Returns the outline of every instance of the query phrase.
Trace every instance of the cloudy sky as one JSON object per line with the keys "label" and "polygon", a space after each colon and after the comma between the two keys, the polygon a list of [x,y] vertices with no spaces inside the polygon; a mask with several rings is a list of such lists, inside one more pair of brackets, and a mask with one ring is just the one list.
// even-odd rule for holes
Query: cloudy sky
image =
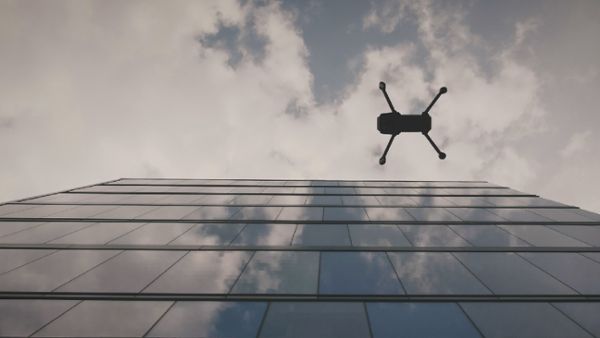
{"label": "cloudy sky", "polygon": [[[596,101],[600,87],[600,1],[405,1],[401,0],[367,1],[326,0],[304,1],[83,1],[0,1],[0,202],[122,177],[241,178],[285,178],[485,180],[600,212],[600,159],[598,155],[600,116]],[[377,161],[388,139],[376,131],[376,116],[389,110],[376,85],[385,80],[397,111],[419,114],[443,84],[450,89],[432,110],[434,127],[430,134],[449,157],[441,162],[423,136],[416,134],[398,136],[383,167]]]}

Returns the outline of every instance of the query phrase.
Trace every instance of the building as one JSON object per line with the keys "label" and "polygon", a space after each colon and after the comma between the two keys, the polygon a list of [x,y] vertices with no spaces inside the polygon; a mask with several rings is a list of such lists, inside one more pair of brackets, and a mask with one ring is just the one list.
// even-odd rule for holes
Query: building
{"label": "building", "polygon": [[0,336],[105,336],[290,337],[600,337],[600,215],[504,187],[480,181],[370,181],[123,179],[0,205]]}

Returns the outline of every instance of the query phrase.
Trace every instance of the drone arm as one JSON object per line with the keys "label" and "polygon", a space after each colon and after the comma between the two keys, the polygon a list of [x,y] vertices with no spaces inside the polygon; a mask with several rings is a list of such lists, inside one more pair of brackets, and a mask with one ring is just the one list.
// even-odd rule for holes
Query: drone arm
{"label": "drone arm", "polygon": [[441,87],[439,91],[430,104],[422,114],[425,115],[427,115],[430,110],[442,94],[443,94],[447,92],[447,88],[445,87]]}
{"label": "drone arm", "polygon": [[441,159],[445,159],[446,158],[446,154],[440,150],[434,142],[427,133],[423,133],[423,134],[427,139],[432,146],[436,151],[438,153],[438,157]]}
{"label": "drone arm", "polygon": [[395,109],[386,91],[386,85],[384,82],[380,82],[379,84],[379,88],[383,93],[388,104],[392,112],[398,113]]}
{"label": "drone arm", "polygon": [[386,156],[389,150],[394,139],[398,134],[392,134],[382,156],[381,157],[379,161],[380,165],[384,165],[386,162]]}

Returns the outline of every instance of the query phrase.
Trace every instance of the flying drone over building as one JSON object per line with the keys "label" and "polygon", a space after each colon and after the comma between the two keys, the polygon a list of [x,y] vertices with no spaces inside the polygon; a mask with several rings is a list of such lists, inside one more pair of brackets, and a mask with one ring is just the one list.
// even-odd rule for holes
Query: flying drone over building
{"label": "flying drone over building", "polygon": [[436,151],[440,159],[446,159],[446,154],[440,150],[428,134],[432,126],[432,120],[429,111],[441,95],[447,92],[447,87],[441,87],[439,91],[425,111],[419,115],[415,114],[402,114],[396,111],[386,91],[386,84],[380,81],[379,88],[382,91],[389,106],[392,111],[388,113],[382,113],[377,119],[377,129],[381,134],[392,135],[379,161],[382,166],[386,163],[386,156],[395,137],[401,133],[414,132],[419,132],[424,135]]}

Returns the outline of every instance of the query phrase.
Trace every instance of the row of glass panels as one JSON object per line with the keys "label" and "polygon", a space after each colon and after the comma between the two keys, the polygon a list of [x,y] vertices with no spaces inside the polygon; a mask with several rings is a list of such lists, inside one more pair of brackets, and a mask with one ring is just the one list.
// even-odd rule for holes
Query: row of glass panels
{"label": "row of glass panels", "polygon": [[171,294],[205,294],[374,295],[600,295],[600,253],[498,252],[417,252],[265,251],[96,250],[52,250],[0,249],[0,292],[65,292]]}
{"label": "row of glass panels", "polygon": [[33,300],[0,300],[0,336],[67,336],[174,337],[248,338],[261,337],[285,338],[324,337],[371,337],[375,338],[416,337],[569,337],[574,338],[600,336],[600,322],[596,319],[600,310],[600,303],[539,302],[535,303],[517,302],[506,303],[494,302],[431,303],[387,302],[276,302],[163,301]]}
{"label": "row of glass panels", "polygon": [[164,193],[169,192],[176,193],[227,193],[231,194],[240,193],[249,193],[258,194],[262,193],[307,194],[423,194],[446,195],[524,195],[524,193],[512,189],[504,188],[402,188],[390,187],[386,188],[364,187],[352,188],[354,187],[241,187],[219,186],[136,186],[114,185],[100,185],[72,190],[74,192],[112,192],[133,193],[137,192],[152,193]]}
{"label": "row of glass panels", "polygon": [[125,194],[105,193],[101,194],[93,193],[61,193],[28,200],[27,203],[87,203],[114,204],[195,205],[331,205],[339,206],[343,205],[356,206],[477,206],[483,207],[488,206],[542,207],[564,207],[565,205],[553,201],[535,197],[490,197],[468,196],[427,196],[365,195],[277,195],[263,194],[243,195],[227,194],[223,195],[219,194],[202,195],[196,194]]}
{"label": "row of glass panels", "polygon": [[334,224],[210,223],[189,223],[89,222],[0,222],[0,244],[37,244],[114,245],[227,246],[277,246],[392,247],[525,247],[529,246],[548,247],[577,247],[600,246],[600,225],[452,225]]}
{"label": "row of glass panels", "polygon": [[178,220],[240,220],[263,221],[346,221],[350,222],[377,221],[464,222],[554,222],[596,222],[600,220],[600,215],[578,209],[556,208],[457,208],[367,207],[316,207],[310,206],[296,207],[264,206],[242,207],[230,205],[220,206],[162,206],[146,205],[142,206],[132,205],[50,205],[6,204],[0,206],[0,217],[7,218],[78,218],[101,219]]}

